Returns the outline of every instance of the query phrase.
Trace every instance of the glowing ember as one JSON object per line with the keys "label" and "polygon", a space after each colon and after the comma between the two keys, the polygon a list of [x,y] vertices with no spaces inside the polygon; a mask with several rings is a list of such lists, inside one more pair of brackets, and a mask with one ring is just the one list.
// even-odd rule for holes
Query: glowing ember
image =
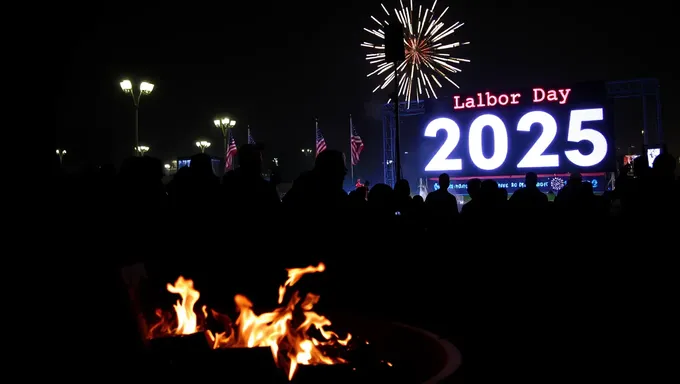
{"label": "glowing ember", "polygon": [[[252,310],[253,304],[244,295],[236,295],[234,299],[239,316],[233,325],[227,316],[211,310],[212,317],[225,325],[225,332],[214,332],[210,330],[203,330],[212,348],[269,347],[277,366],[287,370],[289,381],[293,378],[298,365],[330,364],[345,363],[342,358],[328,356],[324,351],[324,347],[337,346],[346,346],[351,338],[351,333],[343,340],[335,333],[326,329],[332,323],[329,319],[314,312],[312,307],[320,300],[318,295],[308,293],[304,300],[300,299],[298,291],[294,291],[286,304],[272,311],[258,315]],[[198,317],[193,308],[201,295],[193,286],[193,281],[180,276],[175,284],[166,286],[169,292],[179,294],[182,298],[174,305],[176,320],[159,310],[155,313],[160,317],[160,321],[152,327],[148,334],[149,338],[173,335],[185,335],[202,331],[201,322],[208,317],[206,306],[202,308],[202,317]],[[295,268],[287,269],[288,279],[279,289],[278,304],[283,303],[287,288],[294,286],[305,274],[325,271],[325,265],[321,262],[317,267]],[[315,328],[321,337],[317,339],[309,335],[310,328]]]}

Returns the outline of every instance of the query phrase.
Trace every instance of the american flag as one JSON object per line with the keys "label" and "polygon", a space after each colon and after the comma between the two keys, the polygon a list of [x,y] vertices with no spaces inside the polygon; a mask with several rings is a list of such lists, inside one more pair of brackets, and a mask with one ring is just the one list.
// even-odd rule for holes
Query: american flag
{"label": "american flag", "polygon": [[316,152],[315,157],[319,155],[321,152],[325,151],[327,147],[326,144],[325,140],[319,128],[318,127],[318,123],[317,121],[316,130]]}
{"label": "american flag", "polygon": [[353,126],[352,129],[352,135],[350,139],[351,141],[351,164],[354,166],[358,164],[362,150],[364,149],[364,144],[361,138],[357,133]]}
{"label": "american flag", "polygon": [[237,153],[237,149],[233,135],[231,130],[229,130],[229,134],[228,145],[225,158],[225,171],[233,167],[234,159]]}
{"label": "american flag", "polygon": [[251,135],[251,131],[248,127],[248,132],[247,143],[252,145],[257,144]]}

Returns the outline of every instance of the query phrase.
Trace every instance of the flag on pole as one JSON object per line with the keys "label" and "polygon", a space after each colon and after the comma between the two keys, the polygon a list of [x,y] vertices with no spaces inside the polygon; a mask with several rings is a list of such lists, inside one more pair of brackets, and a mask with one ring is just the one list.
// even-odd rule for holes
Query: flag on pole
{"label": "flag on pole", "polygon": [[256,144],[256,143],[251,134],[251,132],[250,128],[248,128],[248,132],[247,143],[252,145]]}
{"label": "flag on pole", "polygon": [[358,164],[362,150],[364,149],[364,144],[361,138],[357,133],[353,126],[352,129],[352,135],[350,140],[351,144],[351,163],[353,167]]}
{"label": "flag on pole", "polygon": [[326,144],[325,140],[319,128],[318,127],[318,121],[316,121],[316,152],[315,157],[319,155],[321,152],[325,151],[327,147]]}
{"label": "flag on pole", "polygon": [[225,171],[229,169],[233,168],[234,160],[235,157],[237,153],[237,148],[235,142],[235,140],[232,133],[232,130],[229,130],[229,134],[228,147],[225,156]]}

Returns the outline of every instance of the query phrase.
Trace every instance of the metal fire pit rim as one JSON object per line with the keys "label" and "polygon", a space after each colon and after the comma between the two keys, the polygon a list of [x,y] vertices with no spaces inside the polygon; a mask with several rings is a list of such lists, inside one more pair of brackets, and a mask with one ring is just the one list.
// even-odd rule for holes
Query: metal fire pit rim
{"label": "metal fire pit rim", "polygon": [[446,354],[447,362],[441,371],[423,382],[423,384],[432,384],[437,383],[450,376],[460,367],[461,361],[461,354],[457,347],[448,340],[427,330],[399,322],[392,322],[393,325],[407,329],[411,331],[419,333],[426,337],[433,339],[440,345]]}

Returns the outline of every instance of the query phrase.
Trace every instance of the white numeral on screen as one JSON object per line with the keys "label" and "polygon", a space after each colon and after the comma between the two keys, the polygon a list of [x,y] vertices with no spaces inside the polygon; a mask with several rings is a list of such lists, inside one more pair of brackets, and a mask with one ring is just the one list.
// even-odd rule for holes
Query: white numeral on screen
{"label": "white numeral on screen", "polygon": [[[485,170],[493,170],[498,168],[504,163],[508,153],[508,137],[506,128],[502,120],[497,116],[490,114],[486,114],[478,117],[472,122],[469,132],[469,151],[472,162],[479,168]],[[485,127],[491,127],[494,137],[494,148],[492,156],[489,159],[484,156],[482,145],[482,132]]]}
{"label": "white numeral on screen", "polygon": [[519,121],[516,129],[521,132],[529,132],[533,124],[540,124],[542,127],[542,133],[533,145],[522,159],[517,165],[518,168],[530,168],[553,167],[559,166],[559,157],[557,154],[545,155],[544,153],[556,137],[557,133],[557,124],[554,118],[548,113],[541,111],[533,111],[524,115]]}
{"label": "white numeral on screen", "polygon": [[[470,158],[477,169],[490,171],[501,168],[506,160],[509,150],[509,137],[505,124],[497,115],[485,114],[476,118],[470,125],[467,144]],[[591,128],[584,128],[583,123],[601,121],[605,118],[603,108],[571,110],[567,135],[567,142],[578,143],[585,141],[591,142],[593,149],[587,154],[583,154],[578,149],[564,151],[565,155],[570,162],[579,167],[591,167],[599,164],[606,158],[609,149],[606,137],[600,132]],[[544,154],[556,139],[558,129],[557,122],[549,113],[541,111],[531,111],[522,116],[517,125],[517,132],[530,132],[533,125],[539,123],[542,127],[541,134],[518,163],[516,168],[549,168],[560,167],[559,154]],[[438,118],[428,124],[424,133],[425,137],[435,138],[440,130],[444,130],[448,133],[445,141],[427,165],[424,171],[462,171],[462,162],[460,158],[448,159],[459,143],[461,136],[460,126],[450,118]],[[484,157],[482,138],[483,130],[488,127],[492,129],[494,137],[493,154],[488,158]]]}
{"label": "white numeral on screen", "polygon": [[590,154],[584,155],[578,150],[571,150],[565,151],[565,155],[573,164],[583,167],[587,167],[595,165],[601,162],[605,157],[608,150],[608,146],[606,138],[598,131],[588,128],[582,126],[584,122],[599,121],[603,120],[603,108],[595,108],[593,109],[572,110],[570,118],[567,137],[568,142],[575,142],[588,141],[593,145],[593,149]]}
{"label": "white numeral on screen", "polygon": [[425,129],[424,136],[434,138],[439,130],[444,130],[448,133],[445,141],[438,151],[427,165],[424,171],[439,171],[462,170],[462,162],[460,158],[454,159],[447,159],[456,147],[460,139],[460,128],[453,120],[446,118],[439,118],[430,122]]}

